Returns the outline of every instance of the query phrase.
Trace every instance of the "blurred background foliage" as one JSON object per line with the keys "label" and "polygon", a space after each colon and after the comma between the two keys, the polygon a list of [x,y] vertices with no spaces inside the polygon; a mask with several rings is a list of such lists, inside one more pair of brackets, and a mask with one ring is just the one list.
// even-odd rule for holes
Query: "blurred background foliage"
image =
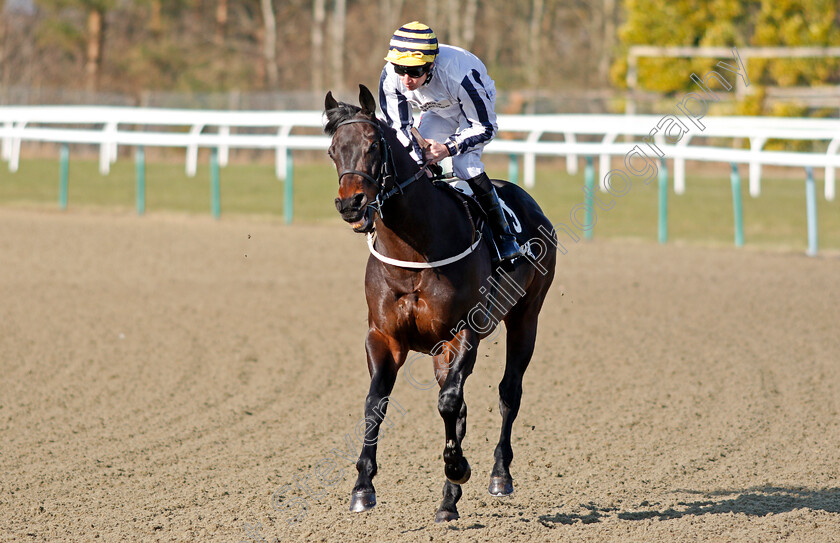
{"label": "blurred background foliage", "polygon": [[[644,44],[650,45],[764,47],[840,46],[840,3],[835,0],[681,0],[665,3],[660,0],[625,0],[625,19],[619,30],[619,48],[611,71],[612,83],[624,89],[627,70],[626,52],[631,45]],[[837,107],[820,107],[820,101],[812,101],[817,107],[808,107],[805,102],[794,99],[769,100],[768,89],[800,88],[806,95],[808,89],[826,87],[824,106],[838,100],[837,87],[840,83],[840,60],[823,58],[779,59],[753,59],[748,60],[746,68],[750,78],[750,93],[735,106],[733,113],[745,115],[816,116],[837,115]],[[642,58],[639,62],[639,83],[641,88],[667,93],[689,90],[690,82],[684,75],[693,71],[701,75],[714,67],[715,59]],[[796,97],[794,92],[776,92],[779,96]]]}
{"label": "blurred background foliage", "polygon": [[[126,103],[144,105],[167,105],[161,93],[185,96],[219,92],[226,97],[208,104],[194,99],[192,107],[253,108],[317,107],[325,89],[351,93],[358,82],[376,86],[390,35],[402,23],[417,19],[432,25],[442,42],[464,46],[484,59],[500,91],[500,109],[506,112],[618,112],[624,109],[628,48],[633,45],[722,46],[840,46],[840,0],[530,0],[516,3],[503,0],[429,0],[414,5],[401,0],[0,0],[0,103]],[[750,59],[750,93],[724,112],[769,115],[837,115],[840,63],[835,59]],[[691,89],[690,72],[704,73],[713,68],[718,59],[698,58],[642,58],[639,63],[639,90],[667,98]],[[814,89],[825,91],[815,100]],[[779,88],[802,91],[778,93]]]}

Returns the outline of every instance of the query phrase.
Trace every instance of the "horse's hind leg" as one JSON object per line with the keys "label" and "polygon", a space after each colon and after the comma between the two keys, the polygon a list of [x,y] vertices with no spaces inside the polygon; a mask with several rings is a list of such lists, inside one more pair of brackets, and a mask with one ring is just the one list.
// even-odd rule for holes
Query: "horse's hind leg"
{"label": "horse's hind leg", "polygon": [[499,386],[500,403],[499,403],[502,420],[500,438],[494,453],[495,462],[491,474],[489,493],[494,496],[506,496],[513,493],[513,482],[509,468],[513,458],[513,453],[511,443],[512,427],[519,410],[522,393],[522,379],[533,353],[536,338],[537,322],[536,311],[532,316],[519,312],[520,316],[510,315],[505,321],[507,329],[506,362],[505,372]]}
{"label": "horse's hind leg", "polygon": [[393,389],[400,361],[396,361],[388,346],[387,338],[378,331],[370,330],[366,340],[366,347],[369,370],[371,374],[371,382],[365,405],[365,420],[366,428],[363,446],[356,466],[359,474],[351,495],[350,510],[356,512],[372,509],[376,504],[375,490],[372,481],[377,472],[376,453],[379,437],[380,427],[384,419],[388,403],[388,397]]}

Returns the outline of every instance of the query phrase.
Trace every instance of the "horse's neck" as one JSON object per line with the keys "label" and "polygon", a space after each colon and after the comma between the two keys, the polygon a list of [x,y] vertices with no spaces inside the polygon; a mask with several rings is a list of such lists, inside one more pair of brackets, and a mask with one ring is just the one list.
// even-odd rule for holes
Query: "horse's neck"
{"label": "horse's neck", "polygon": [[[455,202],[433,186],[427,178],[423,176],[406,187],[403,194],[398,194],[389,199],[383,206],[382,213],[377,226],[377,236],[382,247],[387,249],[388,255],[393,258],[411,260],[438,256],[451,250],[452,244],[461,244],[470,238],[472,231],[465,218],[460,214]],[[385,137],[391,151],[395,170],[395,183],[403,182],[421,170],[404,146],[397,139],[394,129],[383,127]]]}
{"label": "horse's neck", "polygon": [[[383,208],[377,229],[377,236],[390,257],[415,261],[429,258],[434,259],[452,255],[453,248],[469,241],[472,232],[453,200],[434,187],[427,178],[423,177],[407,186],[403,194],[394,195]],[[398,181],[404,180],[412,175],[416,170],[398,168]],[[404,171],[412,171],[409,175]]]}

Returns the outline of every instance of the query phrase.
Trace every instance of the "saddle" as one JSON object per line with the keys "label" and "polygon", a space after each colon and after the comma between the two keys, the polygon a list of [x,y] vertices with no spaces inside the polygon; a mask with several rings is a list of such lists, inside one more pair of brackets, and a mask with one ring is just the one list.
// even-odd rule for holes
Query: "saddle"
{"label": "saddle", "polygon": [[[476,231],[481,233],[491,250],[498,255],[498,250],[495,239],[489,225],[486,214],[478,202],[472,190],[467,182],[455,177],[445,177],[432,180],[434,186],[457,200],[464,206],[467,217],[473,225]],[[522,246],[526,246],[528,241],[525,237],[520,221],[513,211],[506,204],[500,195],[500,203],[518,243]]]}

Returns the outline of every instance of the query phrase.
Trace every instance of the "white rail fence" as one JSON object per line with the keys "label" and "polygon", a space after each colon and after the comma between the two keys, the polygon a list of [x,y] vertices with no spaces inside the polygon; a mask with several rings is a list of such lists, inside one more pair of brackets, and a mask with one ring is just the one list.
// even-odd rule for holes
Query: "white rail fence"
{"label": "white rail fence", "polygon": [[[825,169],[825,198],[831,202],[836,197],[836,169],[840,167],[840,119],[692,116],[690,111],[675,110],[671,115],[499,115],[498,120],[500,135],[486,147],[485,153],[508,154],[513,160],[523,156],[523,179],[526,186],[534,186],[536,156],[565,156],[568,173],[578,172],[578,157],[598,157],[599,186],[604,190],[616,156],[625,158],[619,168],[630,167],[631,151],[637,147],[649,160],[672,159],[674,191],[679,195],[686,190],[685,175],[686,160],[749,165],[749,192],[754,197],[761,193],[761,166],[768,165]],[[195,176],[199,148],[217,149],[219,165],[226,166],[231,148],[274,150],[276,156],[275,169],[278,178],[285,179],[291,150],[326,150],[330,138],[312,131],[323,126],[322,113],[315,111],[284,112],[266,111],[213,111],[91,106],[0,106],[1,157],[8,162],[11,172],[18,169],[22,142],[52,142],[62,144],[91,144],[99,147],[100,171],[105,175],[117,158],[119,146],[184,148],[186,152],[186,173]],[[825,152],[768,151],[763,148],[769,139],[816,142]],[[749,149],[736,148],[744,142],[749,142]],[[729,147],[719,146],[721,141],[729,142]],[[718,146],[708,145],[712,137]]]}
{"label": "white rail fence", "polygon": [[[750,168],[750,195],[760,195],[761,165],[825,168],[825,198],[835,199],[835,169],[840,167],[840,119],[739,117],[706,117],[699,121],[703,128],[689,122],[690,118],[682,117],[682,138],[669,138],[663,135],[676,117],[672,115],[499,115],[498,122],[501,135],[486,148],[487,153],[524,156],[523,178],[526,186],[534,185],[535,160],[537,156],[566,156],[568,172],[577,173],[577,156],[598,156],[601,185],[611,166],[611,156],[625,156],[634,145],[639,145],[654,159],[651,142],[674,162],[674,190],[679,194],[685,191],[685,160],[748,164]],[[215,111],[83,106],[24,106],[20,107],[0,107],[0,138],[2,142],[2,159],[8,161],[10,170],[17,171],[22,141],[91,144],[100,146],[100,171],[105,174],[116,159],[118,146],[180,147],[186,149],[186,170],[188,175],[195,175],[198,148],[218,148],[220,165],[226,165],[230,148],[273,149],[277,154],[277,177],[284,178],[286,150],[315,150],[328,148],[329,138],[319,135],[292,135],[297,128],[320,128],[323,124],[321,112]],[[762,149],[769,139],[797,140],[827,142],[827,151],[823,153],[769,151]],[[698,138],[725,138],[750,142],[749,150],[697,144]],[[547,135],[563,135],[563,141],[540,141]],[[272,129],[272,134],[244,133],[249,129]],[[579,137],[600,138],[598,142],[579,142]],[[618,142],[619,137],[629,137],[633,140]]]}

